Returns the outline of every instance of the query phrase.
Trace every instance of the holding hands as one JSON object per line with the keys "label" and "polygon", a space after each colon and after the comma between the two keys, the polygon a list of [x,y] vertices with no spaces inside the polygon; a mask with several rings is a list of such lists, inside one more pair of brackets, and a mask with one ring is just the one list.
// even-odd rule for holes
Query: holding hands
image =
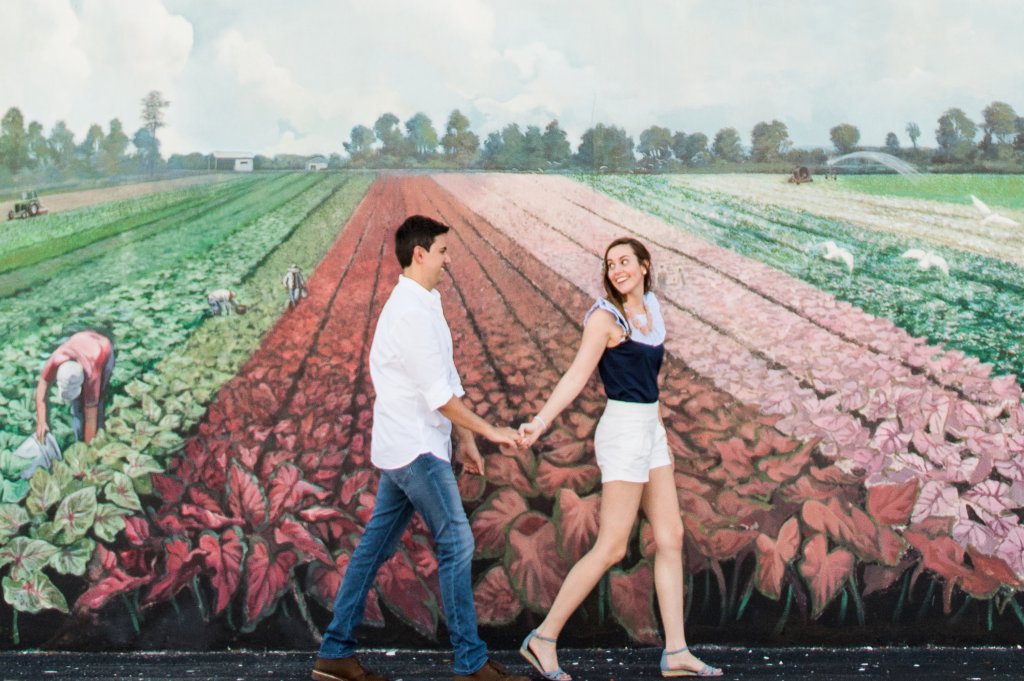
{"label": "holding hands", "polygon": [[518,435],[517,444],[522,449],[532,446],[548,427],[547,423],[539,415],[534,417],[531,421],[520,425],[518,429]]}

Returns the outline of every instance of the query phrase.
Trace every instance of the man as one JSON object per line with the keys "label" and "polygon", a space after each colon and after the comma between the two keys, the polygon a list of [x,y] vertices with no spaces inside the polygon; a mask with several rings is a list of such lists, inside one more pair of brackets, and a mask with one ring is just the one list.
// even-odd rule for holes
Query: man
{"label": "man", "polygon": [[232,308],[238,311],[237,304],[235,300],[236,296],[235,292],[228,289],[218,289],[208,293],[207,300],[211,314],[215,316],[227,315]]}
{"label": "man", "polygon": [[74,434],[77,439],[88,443],[105,424],[105,401],[115,360],[113,344],[107,337],[93,331],[84,331],[74,334],[55,350],[43,367],[35,395],[37,417],[36,438],[42,444],[49,429],[47,415],[47,396],[50,385],[56,382],[60,399],[70,404]]}
{"label": "man", "polygon": [[304,280],[300,269],[296,264],[292,264],[287,271],[283,279],[284,286],[288,292],[289,298],[288,308],[291,309],[297,306],[302,298],[308,295]]}
{"label": "man", "polygon": [[501,665],[488,658],[486,646],[478,635],[471,574],[474,540],[451,465],[451,433],[453,424],[458,435],[458,455],[469,473],[483,474],[484,463],[473,437],[474,432],[497,444],[512,446],[518,441],[516,430],[493,427],[474,413],[461,399],[464,392],[454,363],[451,333],[444,316],[437,288],[449,259],[446,237],[449,228],[425,216],[411,216],[398,228],[395,238],[395,252],[403,271],[379,317],[369,356],[370,374],[376,394],[370,459],[381,475],[372,516],[350,560],[335,602],[333,620],[327,629],[311,677],[316,681],[387,681],[385,677],[366,671],[355,656],[356,641],[353,632],[364,615],[366,597],[380,566],[392,555],[414,511],[421,513],[435,540],[443,606],[453,647],[456,681],[529,681],[526,677],[509,675]]}

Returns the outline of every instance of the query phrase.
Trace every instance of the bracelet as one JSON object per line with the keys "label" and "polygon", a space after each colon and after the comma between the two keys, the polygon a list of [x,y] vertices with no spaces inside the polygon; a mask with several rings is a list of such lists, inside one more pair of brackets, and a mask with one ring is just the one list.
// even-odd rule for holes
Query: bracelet
{"label": "bracelet", "polygon": [[538,421],[541,423],[542,427],[542,432],[548,428],[548,424],[538,415],[535,415],[533,418],[534,421]]}

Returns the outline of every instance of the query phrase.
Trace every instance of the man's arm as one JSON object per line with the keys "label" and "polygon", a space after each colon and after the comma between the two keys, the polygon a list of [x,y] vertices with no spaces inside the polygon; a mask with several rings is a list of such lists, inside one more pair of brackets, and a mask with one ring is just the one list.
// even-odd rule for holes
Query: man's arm
{"label": "man's arm", "polygon": [[500,445],[515,446],[517,441],[518,432],[508,427],[499,428],[491,425],[475,413],[464,403],[462,399],[453,395],[445,404],[438,408],[439,412],[447,418],[458,428],[482,435],[488,440]]}
{"label": "man's arm", "polygon": [[92,406],[84,406],[84,416],[83,442],[88,443],[95,437],[98,429],[98,405]]}
{"label": "man's arm", "polygon": [[39,442],[42,443],[48,430],[47,413],[47,394],[49,383],[44,378],[40,378],[37,387],[35,395],[36,416],[37,420],[36,429],[36,437]]}
{"label": "man's arm", "polygon": [[480,475],[484,475],[484,462],[477,446],[473,432],[466,428],[457,426],[455,428],[458,441],[456,453],[457,459],[462,462],[466,472],[473,474]]}

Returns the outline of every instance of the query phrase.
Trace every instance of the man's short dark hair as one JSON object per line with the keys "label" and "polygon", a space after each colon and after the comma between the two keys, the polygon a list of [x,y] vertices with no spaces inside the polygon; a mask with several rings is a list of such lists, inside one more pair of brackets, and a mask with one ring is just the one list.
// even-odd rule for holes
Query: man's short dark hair
{"label": "man's short dark hair", "polygon": [[405,269],[412,263],[414,248],[419,246],[429,251],[436,237],[449,231],[449,227],[428,217],[420,215],[415,215],[406,219],[397,230],[395,236],[395,252],[401,268]]}

